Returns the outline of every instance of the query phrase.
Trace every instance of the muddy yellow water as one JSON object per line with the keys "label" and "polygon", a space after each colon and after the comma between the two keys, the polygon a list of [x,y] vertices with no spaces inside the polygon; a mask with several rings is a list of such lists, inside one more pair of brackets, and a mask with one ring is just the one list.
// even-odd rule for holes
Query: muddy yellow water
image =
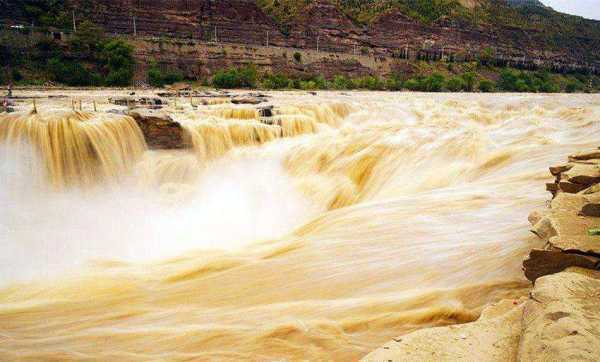
{"label": "muddy yellow water", "polygon": [[180,121],[193,147],[186,151],[149,151],[136,124],[127,116],[68,111],[59,101],[40,102],[37,114],[20,113],[0,120],[0,360],[111,360],[128,361],[173,360],[224,361],[233,360],[356,360],[390,339],[417,329],[476,320],[486,303],[526,295],[529,286],[522,277],[521,260],[537,239],[528,233],[527,213],[544,205],[547,166],[561,162],[568,153],[598,146],[600,135],[600,97],[592,95],[440,95],[389,93],[323,93],[318,96],[281,92],[270,99],[276,107],[272,118],[262,121],[254,108],[224,103],[194,108],[183,103],[167,110]]}

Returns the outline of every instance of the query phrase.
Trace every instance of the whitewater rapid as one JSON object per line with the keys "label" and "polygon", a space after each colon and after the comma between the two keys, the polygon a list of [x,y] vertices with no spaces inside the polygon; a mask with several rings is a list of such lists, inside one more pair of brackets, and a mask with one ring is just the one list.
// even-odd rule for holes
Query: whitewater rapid
{"label": "whitewater rapid", "polygon": [[[392,338],[419,328],[474,321],[487,303],[526,295],[529,285],[520,272],[523,256],[539,241],[528,232],[527,214],[544,205],[548,166],[581,149],[596,147],[600,134],[600,97],[596,95],[503,95],[324,92],[317,97],[293,92],[270,94],[277,110],[275,122],[261,123],[253,109],[220,103],[196,110],[186,106],[170,110],[192,141],[192,151],[148,151],[132,120],[118,116],[69,115],[56,104],[46,104],[53,112],[0,120],[0,261],[0,359],[196,360],[356,360]],[[70,137],[56,136],[50,128],[63,130],[68,124]]]}

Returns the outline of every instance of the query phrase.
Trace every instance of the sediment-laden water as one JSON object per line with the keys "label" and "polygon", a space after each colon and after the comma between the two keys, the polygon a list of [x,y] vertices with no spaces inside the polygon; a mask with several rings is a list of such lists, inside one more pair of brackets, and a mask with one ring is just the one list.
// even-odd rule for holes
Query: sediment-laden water
{"label": "sediment-laden water", "polygon": [[0,123],[0,360],[30,359],[37,360],[355,360],[394,337],[420,328],[473,321],[487,302],[526,295],[529,285],[522,276],[521,261],[536,239],[528,233],[527,213],[544,205],[548,166],[561,161],[565,154],[596,146],[600,135],[600,97],[592,95],[438,95],[395,93],[324,93],[316,97],[292,93],[273,94],[274,117],[260,123],[257,111],[249,107],[226,104],[171,109],[173,118],[181,122],[194,149],[187,151],[149,151],[135,122],[126,116],[67,112],[50,103],[38,108],[39,114],[4,116]]}

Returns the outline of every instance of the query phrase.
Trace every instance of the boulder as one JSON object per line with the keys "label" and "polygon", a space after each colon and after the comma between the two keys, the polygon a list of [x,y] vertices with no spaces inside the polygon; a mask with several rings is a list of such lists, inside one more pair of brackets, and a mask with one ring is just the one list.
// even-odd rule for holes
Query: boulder
{"label": "boulder", "polygon": [[188,148],[189,146],[185,140],[184,134],[184,130],[178,122],[173,121],[171,117],[165,113],[149,109],[135,109],[127,113],[136,120],[143,133],[149,148],[154,149],[179,149]]}
{"label": "boulder", "polygon": [[566,171],[570,170],[573,166],[572,164],[568,164],[566,165],[556,166],[550,167],[550,171],[553,176],[557,176]]}
{"label": "boulder", "polygon": [[559,190],[566,193],[576,193],[580,192],[584,190],[588,187],[588,185],[582,184],[573,183],[564,181],[562,181],[558,183],[557,188]]}
{"label": "boulder", "polygon": [[600,165],[580,164],[575,164],[572,168],[562,173],[561,179],[565,179],[572,183],[586,186],[586,188],[595,183],[600,183]]}
{"label": "boulder", "polygon": [[580,214],[584,216],[595,217],[600,217],[600,204],[596,203],[591,203],[583,206]]}
{"label": "boulder", "polygon": [[535,282],[539,278],[549,275],[561,272],[571,267],[578,267],[596,270],[600,269],[600,258],[576,253],[565,253],[561,251],[545,250],[533,249],[523,263],[525,275],[529,281]]}
{"label": "boulder", "polygon": [[271,105],[271,106],[260,107],[258,108],[259,116],[262,117],[269,118],[273,116],[273,112],[274,106]]}

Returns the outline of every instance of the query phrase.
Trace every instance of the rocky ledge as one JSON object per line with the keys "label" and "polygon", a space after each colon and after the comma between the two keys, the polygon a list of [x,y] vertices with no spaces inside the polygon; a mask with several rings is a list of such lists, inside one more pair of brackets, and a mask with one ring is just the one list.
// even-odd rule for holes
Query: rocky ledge
{"label": "rocky ledge", "polygon": [[169,115],[163,112],[150,109],[142,108],[129,111],[128,115],[135,119],[142,131],[147,144],[150,149],[180,149],[189,148],[190,146],[186,140],[182,126],[177,122],[172,119]]}
{"label": "rocky ledge", "polygon": [[571,266],[583,267],[590,269],[600,269],[600,236],[595,235],[594,229],[600,227],[600,149],[570,156],[568,164],[551,167],[550,171],[556,178],[555,183],[547,185],[547,189],[552,193],[553,198],[548,209],[533,212],[529,218],[534,233],[546,242],[544,249],[534,249],[524,263],[525,274],[529,280],[535,282],[538,277],[559,272]]}
{"label": "rocky ledge", "polygon": [[556,181],[547,187],[554,197],[548,209],[533,212],[529,218],[533,226],[532,231],[547,243],[543,249],[533,249],[524,263],[525,276],[534,283],[528,299],[510,301],[503,301],[486,308],[477,322],[422,330],[397,338],[366,356],[363,361],[503,361],[600,361],[600,270],[600,234],[600,149],[571,156],[567,164],[549,168]]}

